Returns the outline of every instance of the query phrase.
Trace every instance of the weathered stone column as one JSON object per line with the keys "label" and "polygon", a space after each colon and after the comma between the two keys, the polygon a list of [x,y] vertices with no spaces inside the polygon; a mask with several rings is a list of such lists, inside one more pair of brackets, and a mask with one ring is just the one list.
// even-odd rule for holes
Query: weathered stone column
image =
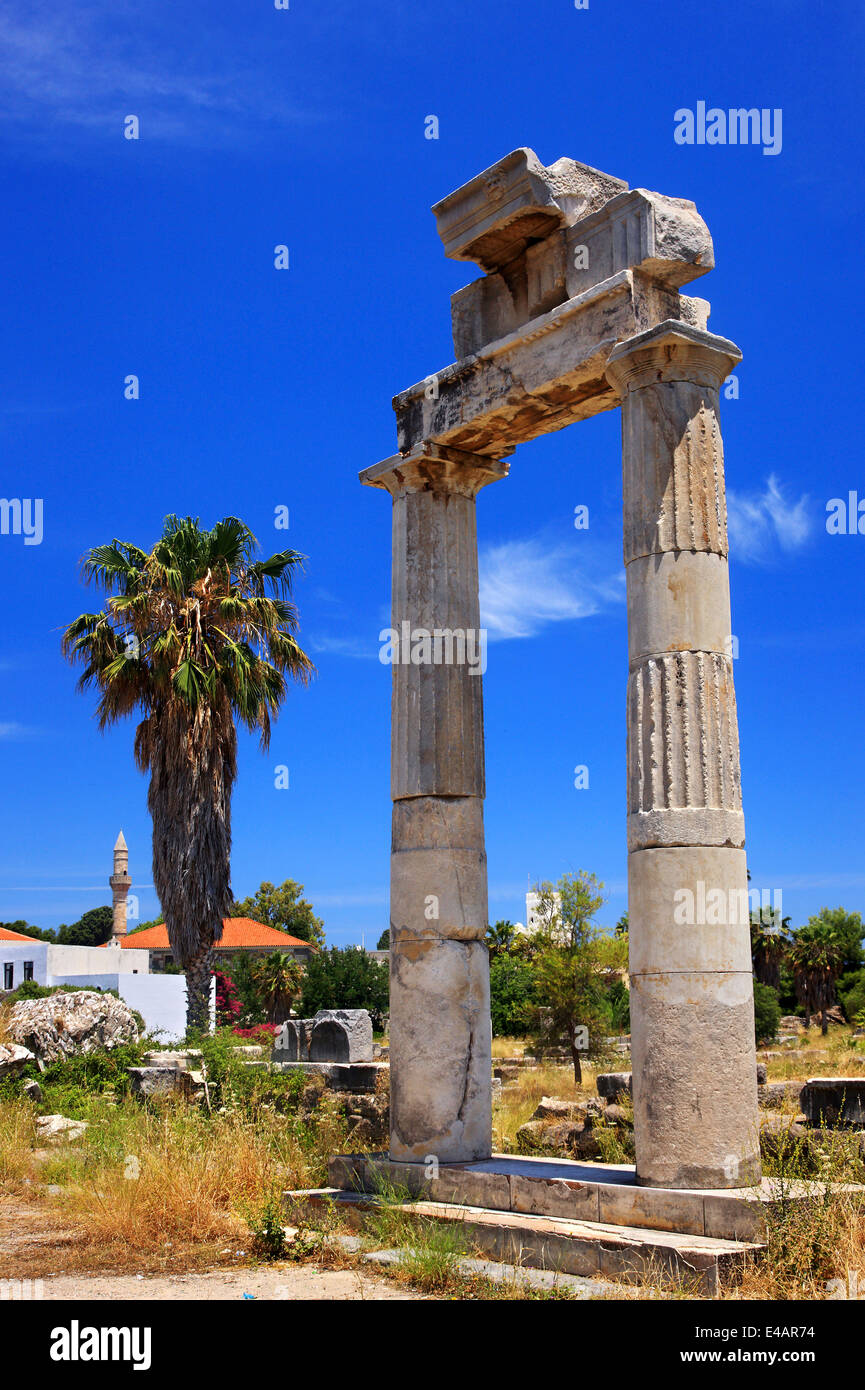
{"label": "weathered stone column", "polygon": [[624,525],[629,641],[627,788],[632,1052],[637,1179],[643,1185],[689,1188],[734,1188],[755,1181],[760,1173],[749,923],[736,709],[733,681],[723,452],[718,418],[720,385],[741,356],[733,343],[675,320],[618,344],[609,360],[608,377],[622,397]]}
{"label": "weathered stone column", "polygon": [[483,723],[475,500],[479,488],[507,474],[507,466],[491,458],[427,444],[361,473],[362,482],[387,489],[393,497],[393,580],[392,789],[393,802],[390,945],[391,1158],[417,1163],[434,1154],[442,1163],[478,1160],[491,1154],[491,1049],[488,952],[484,939],[488,918],[483,816],[484,778]]}

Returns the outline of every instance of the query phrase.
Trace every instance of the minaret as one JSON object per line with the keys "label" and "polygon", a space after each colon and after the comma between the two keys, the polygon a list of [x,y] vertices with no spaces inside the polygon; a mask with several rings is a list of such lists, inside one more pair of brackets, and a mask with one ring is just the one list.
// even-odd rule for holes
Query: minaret
{"label": "minaret", "polygon": [[112,908],[113,912],[112,941],[117,941],[127,933],[127,916],[126,901],[131,885],[131,880],[128,870],[128,848],[121,829],[114,847],[114,871],[109,880],[113,897]]}

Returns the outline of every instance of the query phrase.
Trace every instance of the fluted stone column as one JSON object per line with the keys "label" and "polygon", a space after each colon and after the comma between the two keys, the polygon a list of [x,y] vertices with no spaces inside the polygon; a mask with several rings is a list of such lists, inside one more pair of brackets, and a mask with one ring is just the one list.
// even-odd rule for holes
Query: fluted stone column
{"label": "fluted stone column", "polygon": [[624,525],[629,642],[627,781],[632,1058],[638,1183],[661,1187],[722,1188],[746,1185],[760,1176],[749,922],[737,722],[733,679],[723,452],[718,418],[720,385],[742,355],[730,341],[673,320],[619,344],[610,357],[607,376],[622,397]]}
{"label": "fluted stone column", "polygon": [[[490,458],[427,445],[362,473],[362,481],[388,489],[393,498],[392,626],[399,639],[392,672],[392,825],[390,967],[391,1159],[417,1163],[434,1154],[440,1161],[460,1162],[488,1157],[491,1152],[491,1048],[488,953],[484,938],[488,919],[483,814],[484,780],[482,678],[478,665],[479,616],[475,497],[482,486],[506,475],[507,466]],[[452,633],[425,651],[421,634]],[[469,646],[461,650],[458,634],[469,634]]]}

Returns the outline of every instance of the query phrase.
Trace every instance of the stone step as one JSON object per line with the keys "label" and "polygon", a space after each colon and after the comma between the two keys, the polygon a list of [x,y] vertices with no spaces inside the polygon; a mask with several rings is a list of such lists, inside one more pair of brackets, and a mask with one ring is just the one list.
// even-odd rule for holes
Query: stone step
{"label": "stone step", "polygon": [[[718,1190],[659,1189],[637,1185],[634,1166],[495,1154],[491,1159],[463,1165],[440,1165],[434,1177],[422,1165],[391,1162],[384,1153],[333,1156],[328,1163],[328,1181],[333,1187],[347,1191],[400,1191],[432,1201],[544,1217],[551,1217],[725,1240],[762,1242],[765,1235],[765,1210],[780,1197],[776,1181],[765,1177],[759,1187]],[[800,1180],[786,1185],[784,1200],[807,1200],[814,1195],[815,1184]],[[865,1200],[865,1187],[845,1188]]]}
{"label": "stone step", "polygon": [[[613,1224],[501,1211],[483,1207],[419,1200],[403,1208],[417,1218],[435,1220],[461,1227],[473,1248],[502,1263],[610,1281],[637,1280],[646,1283],[680,1282],[687,1294],[709,1297],[718,1296],[723,1281],[736,1278],[748,1255],[758,1255],[764,1248],[755,1242],[735,1241]],[[288,1202],[332,1203],[343,1208],[370,1208],[383,1200],[375,1194],[326,1188],[285,1194]]]}

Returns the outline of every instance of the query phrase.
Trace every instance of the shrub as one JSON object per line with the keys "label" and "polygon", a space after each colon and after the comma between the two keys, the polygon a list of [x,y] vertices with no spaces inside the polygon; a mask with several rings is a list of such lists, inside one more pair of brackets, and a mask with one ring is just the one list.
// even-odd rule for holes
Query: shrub
{"label": "shrub", "polygon": [[843,1009],[847,1020],[853,1022],[865,1009],[865,970],[849,974],[844,980],[839,982],[839,992]]}
{"label": "shrub", "polygon": [[237,989],[232,980],[227,974],[218,970],[215,972],[216,988],[216,1022],[219,1027],[233,1024],[240,1016],[242,1012],[242,1006]]}
{"label": "shrub", "polygon": [[495,1036],[523,1036],[531,1030],[533,1019],[533,1010],[537,1002],[533,969],[529,963],[515,958],[505,953],[494,958],[490,965],[490,990],[492,1029]]}
{"label": "shrub", "polygon": [[757,1042],[774,1038],[777,1034],[778,1026],[781,1015],[781,1009],[776,991],[769,986],[754,981],[754,1004],[755,1034]]}

